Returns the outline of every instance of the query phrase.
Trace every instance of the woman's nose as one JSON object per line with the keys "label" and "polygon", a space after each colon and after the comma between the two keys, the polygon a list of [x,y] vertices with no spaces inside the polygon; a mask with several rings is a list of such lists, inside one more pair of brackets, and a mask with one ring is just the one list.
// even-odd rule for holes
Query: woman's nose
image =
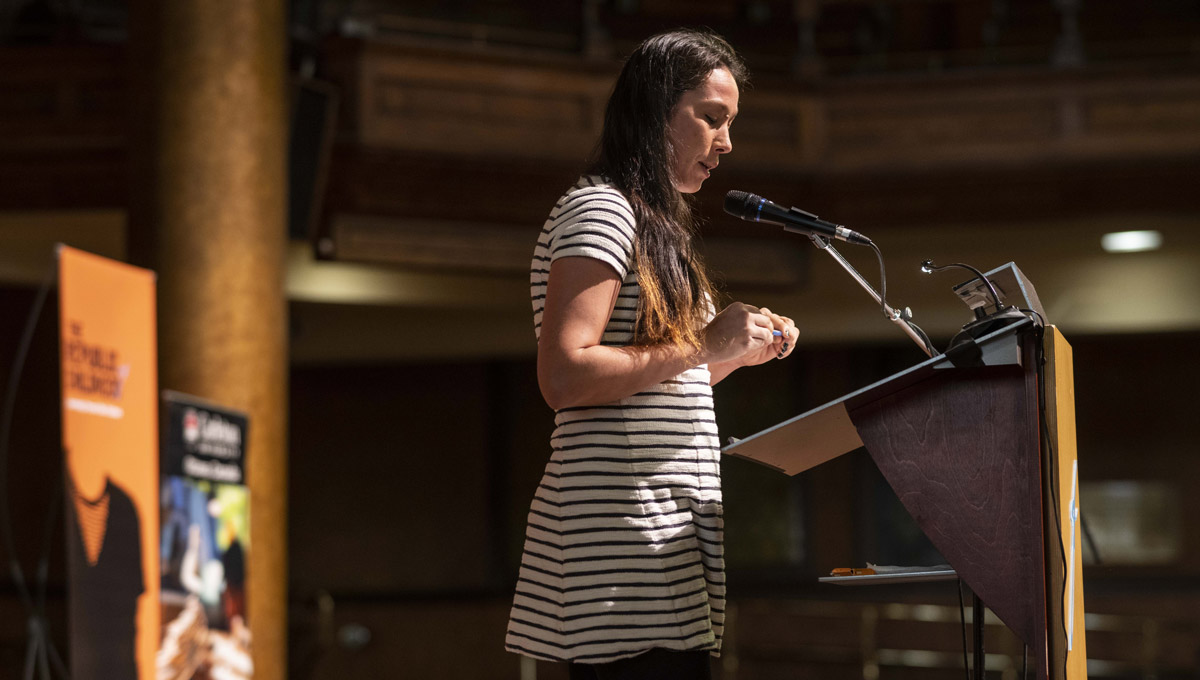
{"label": "woman's nose", "polygon": [[714,141],[714,150],[719,154],[730,153],[733,149],[731,135],[728,127],[724,127],[718,133],[718,135]]}

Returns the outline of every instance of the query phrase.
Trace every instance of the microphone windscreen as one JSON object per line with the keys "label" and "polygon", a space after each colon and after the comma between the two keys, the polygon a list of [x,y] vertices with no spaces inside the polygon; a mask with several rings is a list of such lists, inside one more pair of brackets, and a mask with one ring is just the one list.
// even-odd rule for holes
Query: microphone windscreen
{"label": "microphone windscreen", "polygon": [[724,204],[724,210],[729,214],[746,220],[752,212],[756,209],[757,205],[761,200],[759,196],[742,191],[736,190],[732,190],[726,193]]}

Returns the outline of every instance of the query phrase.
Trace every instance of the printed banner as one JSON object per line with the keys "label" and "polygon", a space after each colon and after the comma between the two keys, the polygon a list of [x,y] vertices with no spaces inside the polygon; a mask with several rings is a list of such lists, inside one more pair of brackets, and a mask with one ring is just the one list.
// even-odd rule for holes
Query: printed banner
{"label": "printed banner", "polygon": [[245,571],[250,547],[249,492],[245,482],[245,449],[248,421],[245,415],[179,393],[164,392],[163,405],[160,511],[162,576],[161,593],[163,636],[157,659],[158,680],[202,678],[240,680],[252,677],[249,628],[246,613]]}
{"label": "printed banner", "polygon": [[158,540],[158,437],[155,275],[151,272],[60,245],[59,250],[61,384],[68,570],[68,597],[71,676],[77,680],[152,680],[159,635],[159,558],[154,547]]}

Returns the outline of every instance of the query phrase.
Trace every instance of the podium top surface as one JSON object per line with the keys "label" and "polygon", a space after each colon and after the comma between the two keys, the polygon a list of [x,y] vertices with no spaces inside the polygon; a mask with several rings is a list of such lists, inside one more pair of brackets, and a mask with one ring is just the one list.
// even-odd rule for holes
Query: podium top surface
{"label": "podium top surface", "polygon": [[[849,415],[849,410],[899,391],[926,379],[937,372],[955,368],[954,362],[943,353],[851,393],[724,447],[722,453],[749,459],[790,475],[795,475],[862,446],[863,442]],[[1034,324],[1026,317],[977,339],[982,366],[1020,365],[1021,356],[1017,335]]]}

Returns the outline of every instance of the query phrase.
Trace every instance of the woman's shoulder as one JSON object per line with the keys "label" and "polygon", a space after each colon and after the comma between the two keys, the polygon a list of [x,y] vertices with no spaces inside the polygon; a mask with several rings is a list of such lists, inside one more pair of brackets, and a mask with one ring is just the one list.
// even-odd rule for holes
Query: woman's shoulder
{"label": "woman's shoulder", "polygon": [[548,250],[551,261],[564,256],[583,256],[601,259],[611,264],[623,279],[631,265],[636,237],[635,218],[629,203],[618,189],[601,176],[584,175],[558,202],[544,226],[541,241]]}
{"label": "woman's shoulder", "polygon": [[631,235],[635,230],[636,218],[629,202],[621,191],[602,176],[594,175],[584,175],[572,188],[567,191],[554,207],[547,224],[547,229],[575,229],[587,224],[602,224]]}
{"label": "woman's shoulder", "polygon": [[556,207],[561,209],[576,208],[588,203],[602,204],[607,203],[625,210],[632,216],[632,210],[629,202],[625,196],[612,182],[602,175],[583,175],[563,196]]}

